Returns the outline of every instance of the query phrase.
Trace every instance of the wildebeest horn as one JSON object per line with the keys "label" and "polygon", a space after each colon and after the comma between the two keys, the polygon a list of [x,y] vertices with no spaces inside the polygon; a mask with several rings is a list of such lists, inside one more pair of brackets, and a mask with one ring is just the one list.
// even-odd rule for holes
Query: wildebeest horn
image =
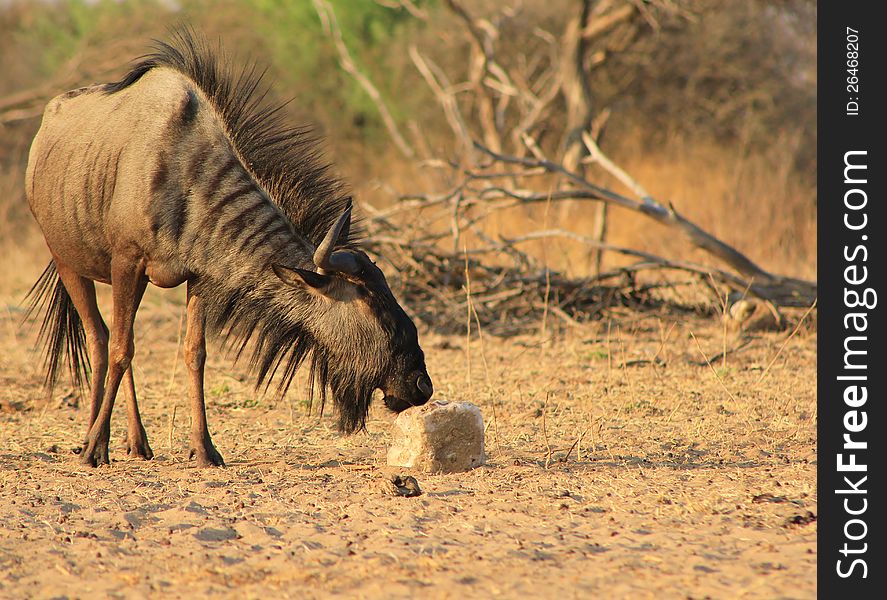
{"label": "wildebeest horn", "polygon": [[416,383],[419,390],[429,399],[433,393],[433,387],[430,379],[426,374],[421,374],[417,379]]}
{"label": "wildebeest horn", "polygon": [[348,204],[344,212],[330,229],[323,240],[316,249],[313,258],[315,265],[323,272],[343,272],[355,275],[359,267],[355,258],[351,253],[340,251],[335,253],[333,250],[343,230],[350,229],[350,222],[352,206],[349,198]]}

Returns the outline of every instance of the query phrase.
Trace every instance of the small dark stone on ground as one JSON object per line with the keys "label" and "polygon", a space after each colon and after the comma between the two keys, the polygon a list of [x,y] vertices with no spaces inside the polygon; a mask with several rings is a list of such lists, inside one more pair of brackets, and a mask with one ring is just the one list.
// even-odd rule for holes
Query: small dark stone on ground
{"label": "small dark stone on ground", "polygon": [[807,525],[817,520],[817,516],[810,511],[806,511],[805,515],[794,515],[787,518],[784,524],[785,527],[794,526],[802,526]]}
{"label": "small dark stone on ground", "polygon": [[422,493],[417,480],[413,476],[396,475],[382,479],[380,483],[381,492],[387,495],[407,497],[415,497],[421,495]]}

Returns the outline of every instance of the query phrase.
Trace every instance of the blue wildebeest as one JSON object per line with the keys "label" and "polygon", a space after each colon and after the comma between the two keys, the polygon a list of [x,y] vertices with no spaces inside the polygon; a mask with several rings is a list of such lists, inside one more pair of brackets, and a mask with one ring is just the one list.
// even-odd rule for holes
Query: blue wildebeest
{"label": "blue wildebeest", "polygon": [[[265,106],[256,67],[235,71],[191,31],[179,31],[169,43],[160,42],[121,81],[68,91],[50,101],[31,149],[26,177],[26,195],[53,258],[31,292],[31,309],[45,312],[40,338],[46,346],[47,382],[52,387],[65,355],[76,382],[89,379],[91,410],[81,460],[91,466],[109,462],[110,415],[121,383],[128,405],[128,455],[150,459],[153,455],[138,411],[131,362],[134,354],[133,329],[136,311],[148,283],[167,288],[187,283],[187,328],[183,350],[190,380],[191,454],[201,466],[224,465],[207,428],[204,399],[205,332],[215,333],[233,345],[238,357],[246,350],[260,386],[276,376],[282,394],[301,364],[309,365],[311,385],[320,391],[321,407],[329,392],[338,411],[338,427],[347,434],[363,428],[374,389],[382,389],[386,406],[396,412],[427,402],[433,391],[414,324],[396,301],[383,275],[356,243],[359,233],[351,220],[351,199],[318,157],[315,138],[308,129],[285,126],[280,106]],[[109,332],[96,304],[95,281],[112,285],[113,317]]]}

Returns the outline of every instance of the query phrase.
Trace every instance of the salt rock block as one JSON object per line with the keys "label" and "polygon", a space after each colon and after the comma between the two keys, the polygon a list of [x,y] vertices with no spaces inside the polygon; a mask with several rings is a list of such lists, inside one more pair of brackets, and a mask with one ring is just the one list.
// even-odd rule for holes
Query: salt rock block
{"label": "salt rock block", "polygon": [[483,418],[478,407],[468,402],[453,402],[438,400],[419,407],[410,408],[400,413],[395,421],[392,432],[393,441],[388,451],[387,465],[412,468],[426,472],[439,472],[448,473],[466,471],[485,463]]}

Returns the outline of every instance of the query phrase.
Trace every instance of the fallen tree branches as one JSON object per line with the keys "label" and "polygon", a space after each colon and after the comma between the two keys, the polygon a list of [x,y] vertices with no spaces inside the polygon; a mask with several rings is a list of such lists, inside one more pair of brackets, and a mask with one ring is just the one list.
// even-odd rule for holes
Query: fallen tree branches
{"label": "fallen tree branches", "polygon": [[[711,238],[743,259],[743,255],[684,219],[671,207],[666,208],[647,195],[639,184],[628,185],[646,196],[639,202],[587,181],[551,160],[497,154],[475,141],[475,148],[494,161],[473,169],[461,169],[462,182],[441,194],[406,194],[390,209],[372,212],[368,220],[374,249],[392,263],[401,292],[420,313],[415,316],[438,328],[458,328],[465,309],[463,272],[467,260],[475,291],[473,297],[479,320],[494,333],[508,334],[531,330],[544,314],[552,314],[569,326],[599,316],[602,310],[614,306],[657,308],[667,304],[677,309],[716,312],[714,303],[708,308],[694,300],[680,301],[670,292],[668,301],[660,292],[691,286],[713,291],[712,300],[722,295],[708,283],[713,280],[743,294],[761,297],[779,306],[809,306],[815,296],[815,284],[769,275],[746,258],[748,276],[735,265],[746,267],[740,260],[728,261],[739,273],[703,264],[666,258],[653,253],[614,245],[589,236],[561,228],[532,231],[509,237],[490,238],[482,227],[495,212],[528,205],[587,200],[611,202],[668,223],[672,219],[706,239]],[[589,277],[574,277],[553,271],[519,246],[555,238],[568,240],[590,248],[639,259],[634,263]],[[576,187],[543,192],[516,186],[515,181],[525,182],[553,172],[567,177]],[[469,231],[483,243],[469,247],[459,247],[463,231]],[[643,271],[649,275],[662,274],[657,282],[639,285],[635,275]],[[516,170],[493,169],[495,163],[521,166]],[[668,272],[686,275],[682,282],[663,276]],[[588,155],[599,160],[606,158],[597,149]],[[392,219],[405,220],[410,226],[398,226]],[[442,250],[448,237],[452,250]],[[440,228],[448,223],[449,231]]]}
{"label": "fallen tree branches", "polygon": [[[639,271],[669,268],[662,260],[644,261],[592,277],[574,278],[543,268],[507,242],[470,250],[462,254],[443,252],[432,246],[379,236],[369,240],[370,249],[389,264],[389,280],[398,294],[407,298],[414,317],[429,327],[448,333],[458,333],[465,328],[467,270],[471,283],[470,299],[477,321],[493,335],[512,335],[535,331],[544,313],[554,316],[568,327],[601,317],[605,310],[621,306],[639,310],[660,309],[705,313],[710,312],[708,306],[688,300],[684,302],[666,299],[662,292],[691,286],[700,287],[699,278],[680,281],[662,281],[639,286],[633,275]],[[514,265],[489,265],[488,257],[504,254],[504,247],[515,252]],[[678,264],[673,269],[683,270]]]}
{"label": "fallen tree branches", "polygon": [[707,232],[678,213],[672,204],[666,206],[649,196],[641,186],[634,181],[603,154],[587,134],[584,141],[595,150],[589,155],[596,158],[602,166],[643,196],[642,200],[636,201],[587,181],[584,177],[565,169],[562,165],[545,159],[517,157],[496,153],[475,141],[475,147],[497,161],[508,164],[516,164],[531,168],[541,167],[547,171],[564,175],[580,189],[551,193],[552,199],[579,198],[602,200],[642,214],[662,224],[675,228],[685,235],[692,244],[720,259],[750,280],[742,286],[740,277],[733,277],[741,287],[746,287],[755,295],[783,306],[807,307],[816,299],[816,283],[772,274],[764,270],[739,251]]}

